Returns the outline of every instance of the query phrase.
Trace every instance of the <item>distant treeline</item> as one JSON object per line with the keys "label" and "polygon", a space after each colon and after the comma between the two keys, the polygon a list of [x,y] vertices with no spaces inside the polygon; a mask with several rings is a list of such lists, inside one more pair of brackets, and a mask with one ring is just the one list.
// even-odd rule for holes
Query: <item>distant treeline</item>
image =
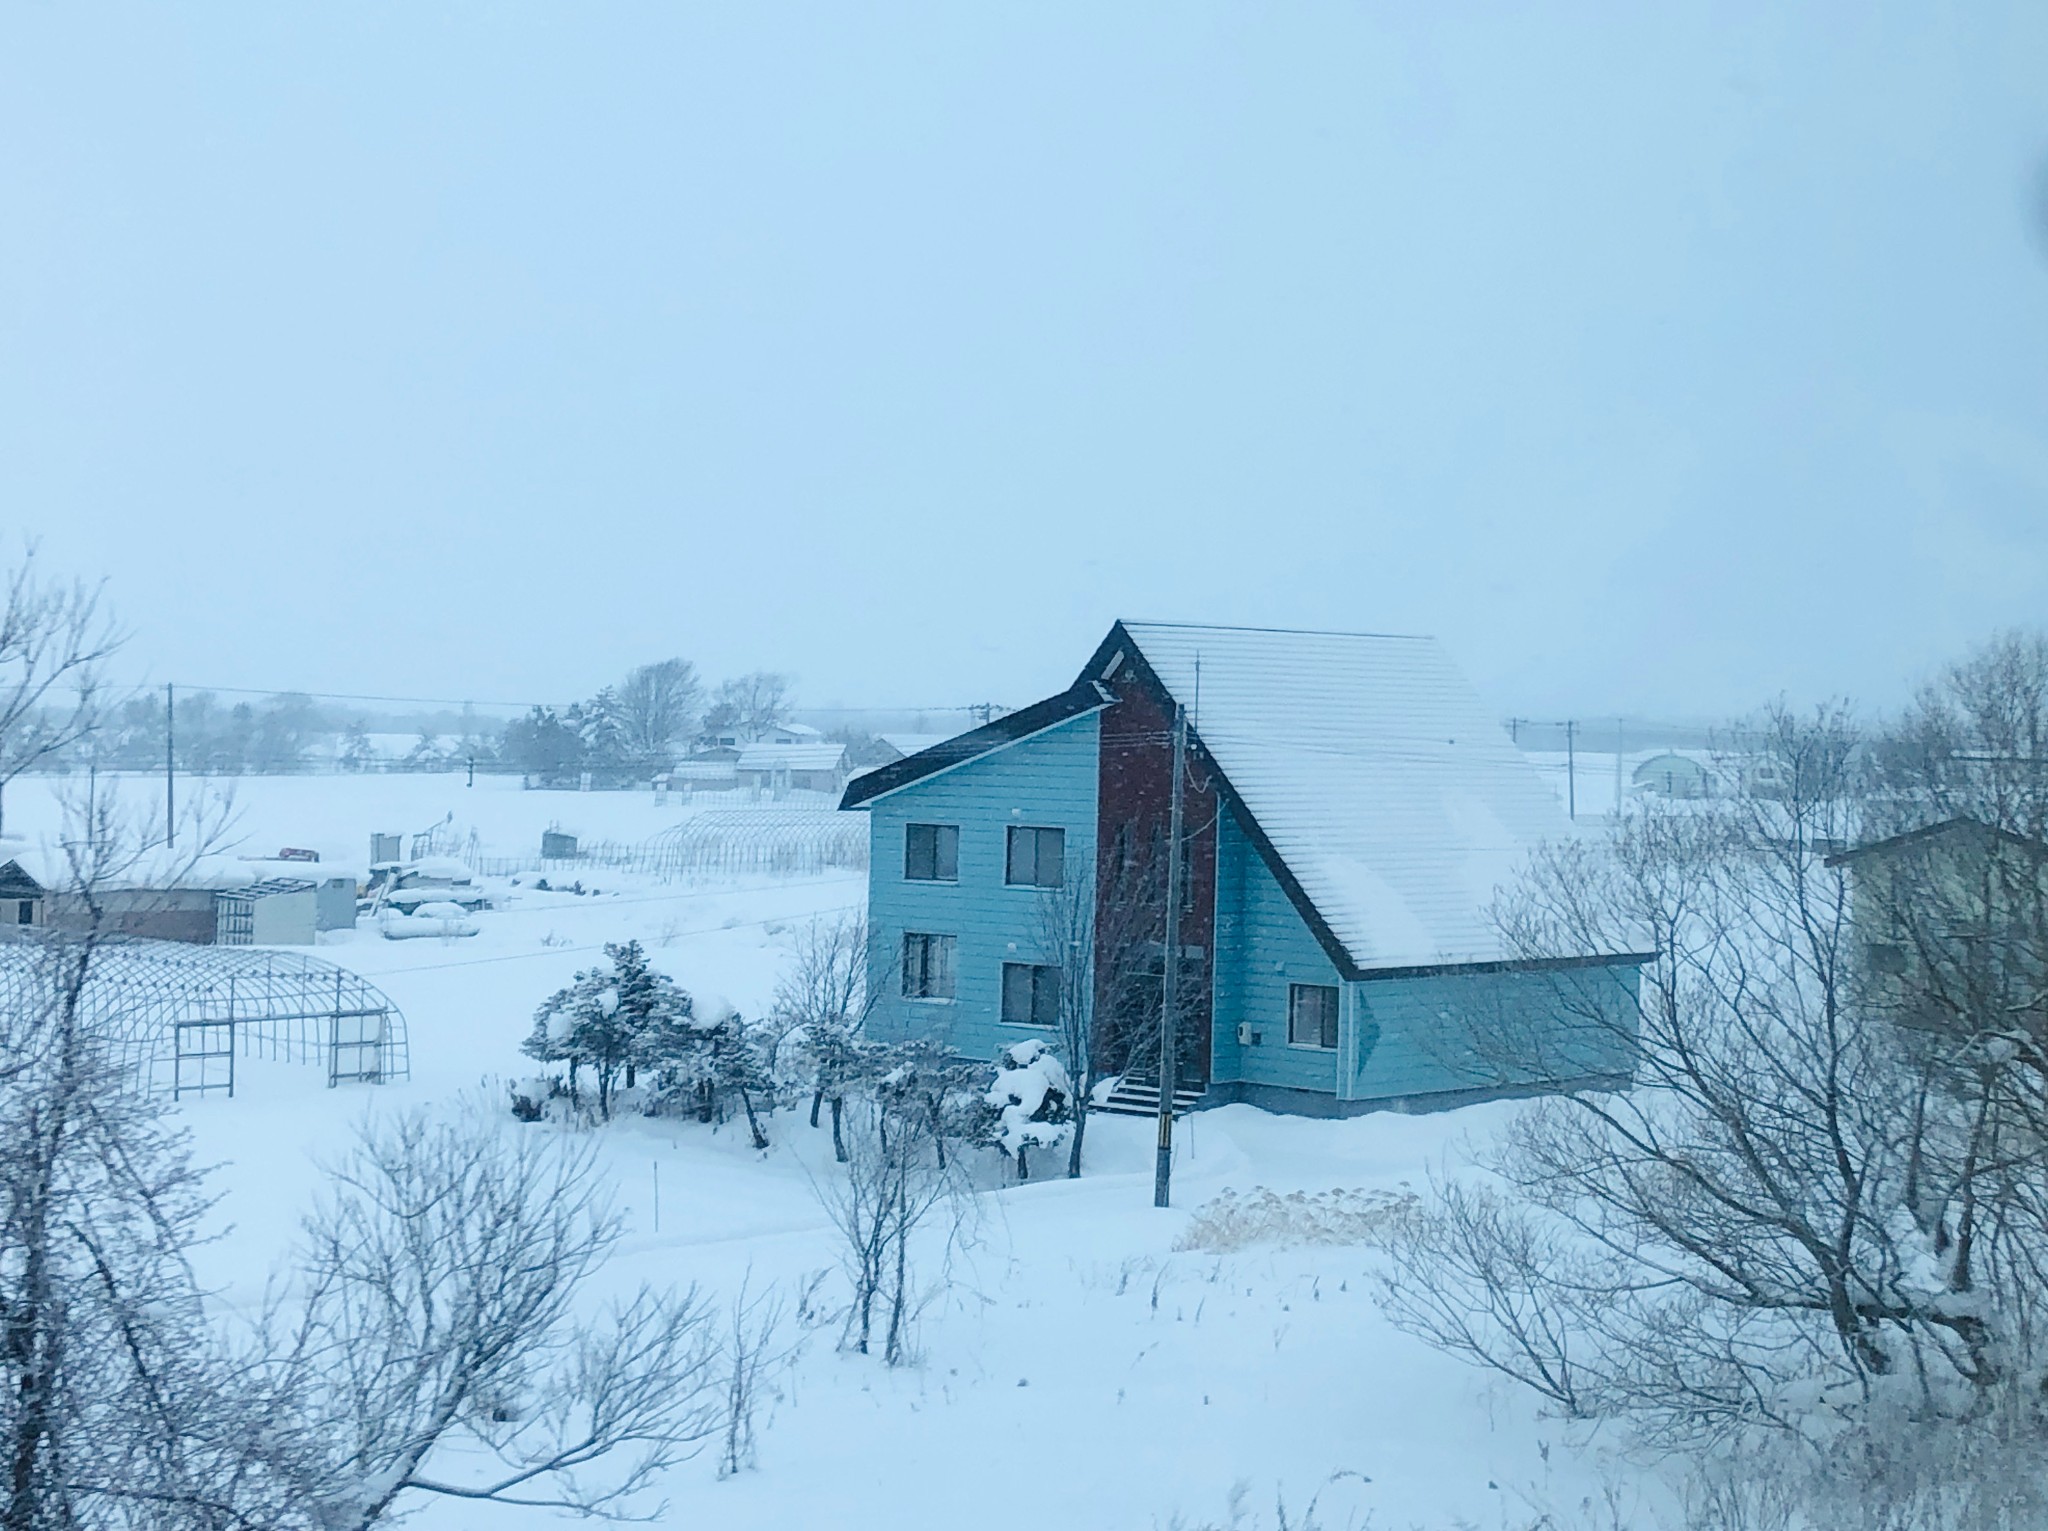
{"label": "distant treeline", "polygon": [[[564,707],[536,706],[509,721],[468,708],[409,714],[366,711],[297,691],[229,700],[206,690],[175,691],[174,712],[161,688],[103,705],[95,731],[44,762],[45,769],[155,771],[173,759],[177,770],[197,775],[288,774],[322,771],[447,771],[469,769],[517,773],[546,782],[579,779],[586,772],[605,784],[652,778],[693,754],[760,740],[791,720],[792,690],[789,676],[767,671],[748,672],[707,689],[690,660],[673,658],[633,668],[620,682]],[[834,730],[856,755],[871,753],[872,740],[863,730]]]}

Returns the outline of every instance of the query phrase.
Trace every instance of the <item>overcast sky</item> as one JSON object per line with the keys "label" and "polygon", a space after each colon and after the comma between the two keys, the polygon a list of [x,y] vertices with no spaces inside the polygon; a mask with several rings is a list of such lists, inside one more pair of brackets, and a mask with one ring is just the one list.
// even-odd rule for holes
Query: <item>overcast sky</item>
{"label": "overcast sky", "polygon": [[158,681],[511,700],[582,695],[637,661],[679,652],[711,672],[786,668],[812,703],[1025,702],[1064,683],[1116,615],[1440,634],[1502,712],[1717,716],[1778,692],[1882,700],[2000,624],[2048,622],[2048,4],[1797,5],[842,4],[74,6],[0,5],[0,519],[109,587],[134,634],[126,673]]}

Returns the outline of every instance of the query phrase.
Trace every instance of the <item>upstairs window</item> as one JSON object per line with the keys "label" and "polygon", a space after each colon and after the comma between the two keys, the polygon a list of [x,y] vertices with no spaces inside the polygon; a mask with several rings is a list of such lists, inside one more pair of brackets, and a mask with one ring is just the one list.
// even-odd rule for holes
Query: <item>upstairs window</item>
{"label": "upstairs window", "polygon": [[1338,1045],[1338,989],[1334,986],[1291,984],[1289,988],[1288,1040],[1291,1045],[1334,1050]]}
{"label": "upstairs window", "polygon": [[955,825],[911,823],[905,829],[905,879],[910,880],[954,882],[958,880],[958,852],[959,830]]}
{"label": "upstairs window", "polygon": [[1052,1028],[1059,1022],[1062,973],[1055,966],[1005,962],[1002,967],[1001,1018],[1005,1024]]}
{"label": "upstairs window", "polygon": [[1008,829],[1006,868],[1006,883],[1011,886],[1057,888],[1063,885],[1064,863],[1064,830],[1059,828],[1042,828],[1015,826]]}
{"label": "upstairs window", "polygon": [[904,998],[927,1000],[953,1000],[956,992],[956,959],[957,937],[947,934],[906,932],[903,939],[902,977]]}

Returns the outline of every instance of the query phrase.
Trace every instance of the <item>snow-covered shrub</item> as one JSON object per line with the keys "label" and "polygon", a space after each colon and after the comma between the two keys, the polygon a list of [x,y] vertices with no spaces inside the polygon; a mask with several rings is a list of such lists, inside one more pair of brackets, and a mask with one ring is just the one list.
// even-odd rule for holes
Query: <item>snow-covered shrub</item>
{"label": "snow-covered shrub", "polygon": [[1347,1246],[1371,1243],[1396,1219],[1416,1203],[1412,1193],[1339,1188],[1317,1193],[1293,1192],[1282,1194],[1258,1186],[1242,1195],[1229,1188],[1199,1209],[1173,1246],[1178,1250],[1229,1253],[1253,1247]]}
{"label": "snow-covered shrub", "polygon": [[546,1113],[546,1105],[554,1080],[543,1075],[516,1080],[509,1086],[510,1106],[514,1119],[529,1123],[544,1120]]}
{"label": "snow-covered shrub", "polygon": [[997,1056],[995,1077],[982,1098],[992,1114],[987,1136],[1003,1153],[1017,1159],[1020,1179],[1028,1179],[1029,1151],[1033,1147],[1054,1148],[1064,1141],[1072,1123],[1073,1087],[1064,1065],[1045,1042],[1035,1038],[1009,1045]]}

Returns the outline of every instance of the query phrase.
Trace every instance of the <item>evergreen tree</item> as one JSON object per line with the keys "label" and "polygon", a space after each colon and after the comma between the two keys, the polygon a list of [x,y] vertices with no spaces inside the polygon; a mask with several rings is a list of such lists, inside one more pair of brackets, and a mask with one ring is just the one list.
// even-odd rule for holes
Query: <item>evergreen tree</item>
{"label": "evergreen tree", "polygon": [[621,1075],[630,1087],[639,1068],[660,1063],[691,1029],[692,1001],[670,978],[652,969],[639,941],[606,944],[606,963],[578,973],[573,983],[550,997],[536,1012],[534,1026],[522,1050],[541,1062],[568,1062],[572,1094],[578,1069],[589,1067],[596,1077],[600,1118],[608,1120]]}
{"label": "evergreen tree", "polygon": [[362,771],[368,768],[374,758],[374,754],[363,720],[358,719],[348,725],[344,735],[340,759],[341,768],[350,771]]}
{"label": "evergreen tree", "polygon": [[577,729],[583,748],[584,769],[616,775],[631,775],[635,764],[629,747],[626,724],[615,688],[606,686],[587,702],[577,704],[569,710],[568,722]]}
{"label": "evergreen tree", "polygon": [[552,708],[535,706],[525,718],[515,719],[505,727],[503,750],[505,757],[523,773],[543,783],[559,781],[572,776],[583,768],[584,746],[577,729],[564,722]]}
{"label": "evergreen tree", "polygon": [[768,1038],[761,1028],[750,1026],[738,1012],[723,1006],[702,1016],[689,1011],[647,1031],[639,1061],[655,1072],[664,1098],[694,1111],[702,1122],[713,1122],[736,1102],[746,1117],[755,1146],[764,1149],[769,1143],[760,1115],[764,1107],[772,1107],[780,1090]]}

